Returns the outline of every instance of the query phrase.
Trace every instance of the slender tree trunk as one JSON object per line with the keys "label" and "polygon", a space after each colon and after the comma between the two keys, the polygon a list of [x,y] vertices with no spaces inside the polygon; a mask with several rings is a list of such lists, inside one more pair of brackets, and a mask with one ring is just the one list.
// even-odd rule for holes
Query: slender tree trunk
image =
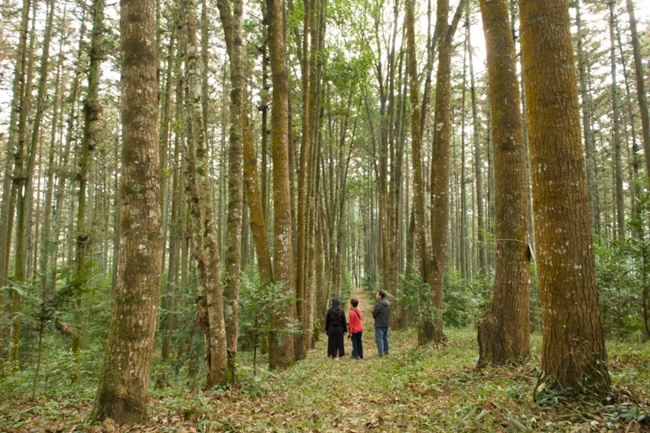
{"label": "slender tree trunk", "polygon": [[612,108],[613,134],[612,138],[614,153],[615,175],[615,195],[617,230],[616,232],[619,239],[625,238],[625,208],[624,203],[623,180],[622,154],[620,132],[620,114],[618,90],[617,77],[617,69],[615,31],[615,19],[614,0],[609,0],[609,8],[610,14],[609,18],[610,36],[610,52],[612,83],[611,85],[612,101]]}
{"label": "slender tree trunk", "polygon": [[[178,74],[178,66],[175,62],[176,54],[177,31],[178,27],[176,17],[169,21],[171,28],[168,46],[164,85],[165,89],[162,95],[161,114],[161,161],[160,165],[161,191],[161,201],[163,205],[163,241],[162,262],[163,270],[165,265],[167,231],[169,231],[169,252],[167,274],[167,278],[162,287],[161,307],[164,312],[160,322],[160,328],[162,336],[161,358],[163,362],[168,360],[171,349],[171,333],[175,326],[172,310],[174,303],[174,298],[178,280],[180,240],[179,227],[180,188],[178,166],[180,162],[180,144],[176,139],[174,150],[174,158],[170,165],[166,162],[169,151],[171,125],[172,90],[175,70]],[[171,208],[171,215],[168,223],[166,217],[168,208]],[[171,171],[171,189],[167,185],[170,177],[167,171]],[[183,102],[177,100],[178,105]]]}
{"label": "slender tree trunk", "polygon": [[121,36],[123,89],[122,100],[122,129],[123,133],[120,219],[121,233],[118,274],[114,308],[93,416],[96,421],[110,418],[120,424],[142,423],[146,420],[149,371],[157,320],[160,291],[162,240],[159,165],[158,159],[159,149],[158,89],[156,75],[158,65],[156,44],[148,41],[155,41],[156,35],[155,16],[156,0],[143,0],[137,3],[123,2],[121,10],[120,32]]}
{"label": "slender tree trunk", "polygon": [[634,5],[633,0],[626,0],[626,4],[629,17],[636,76],[637,94],[638,102],[642,121],[643,143],[646,166],[646,177],[650,177],[650,120],[648,107],[647,94],[643,65],[643,61],[634,10]]}
{"label": "slender tree trunk", "polygon": [[104,0],[94,0],[92,10],[93,28],[91,34],[90,56],[87,79],[88,83],[86,96],[83,107],[84,121],[80,150],[78,171],[76,177],[79,184],[77,199],[75,264],[72,279],[74,293],[75,311],[74,330],[72,336],[72,350],[79,362],[78,358],[81,347],[82,324],[80,315],[82,300],[82,294],[90,277],[90,270],[87,263],[90,243],[90,236],[87,230],[87,199],[90,170],[91,155],[98,144],[97,129],[102,108],[99,101],[99,86],[101,74],[101,64],[104,54],[103,40],[104,36]]}
{"label": "slender tree trunk", "polygon": [[[481,166],[483,162],[481,157],[480,138],[480,125],[478,119],[477,101],[473,57],[473,52],[471,42],[471,23],[468,18],[468,29],[469,59],[472,111],[472,123],[474,154],[474,170],[476,194],[477,226],[478,271],[480,273],[486,272],[487,267],[487,260],[485,236],[486,231],[483,198],[483,182]],[[468,5],[467,12],[468,14],[470,9]]]}
{"label": "slender tree trunk", "polygon": [[[296,233],[297,241],[296,262],[296,302],[297,316],[301,323],[302,333],[307,333],[307,325],[305,321],[305,305],[307,281],[307,270],[308,262],[307,257],[308,229],[306,215],[310,198],[307,182],[308,175],[307,170],[307,163],[312,159],[307,155],[311,148],[311,139],[310,135],[312,131],[311,106],[314,102],[310,90],[310,75],[312,71],[310,67],[310,38],[312,22],[312,0],[303,0],[304,10],[302,40],[302,45],[299,52],[301,76],[302,104],[302,128],[298,172],[297,208]],[[295,356],[296,360],[305,358],[308,349],[303,343],[302,335],[296,338],[295,349]]]}
{"label": "slender tree trunk", "polygon": [[[14,282],[18,287],[27,282],[27,263],[28,259],[27,242],[27,234],[31,226],[29,222],[31,215],[31,197],[36,148],[30,142],[29,148],[26,148],[29,122],[28,116],[31,111],[32,90],[35,42],[36,38],[35,20],[33,17],[30,33],[30,41],[26,59],[27,71],[23,89],[24,93],[18,118],[17,137],[17,149],[14,155],[14,171],[12,196],[15,196],[16,208],[16,223],[14,269]],[[14,365],[17,366],[20,349],[21,320],[13,320],[11,328],[12,338],[11,359]],[[15,290],[12,294],[11,313],[12,317],[17,319],[22,310],[22,295]],[[37,2],[33,2],[32,16],[36,16],[37,10]],[[8,232],[11,233],[11,226]]]}
{"label": "slender tree trunk", "polygon": [[186,170],[188,204],[190,209],[191,235],[193,254],[197,264],[197,302],[199,310],[199,323],[206,339],[207,386],[210,387],[227,383],[227,345],[225,331],[223,301],[220,283],[220,254],[217,229],[215,221],[208,149],[203,122],[202,107],[203,90],[201,85],[202,67],[199,58],[199,46],[197,40],[196,6],[193,0],[184,0],[183,9],[186,21],[186,69],[187,155],[188,164]]}
{"label": "slender tree trunk", "polygon": [[486,42],[490,96],[490,103],[493,108],[491,118],[494,147],[496,201],[496,271],[493,297],[487,308],[486,315],[480,320],[478,331],[479,353],[479,365],[512,363],[517,365],[530,355],[529,328],[530,276],[528,234],[528,212],[526,164],[523,130],[523,122],[520,109],[520,97],[516,72],[516,58],[514,42],[511,35],[507,0],[481,0],[480,4]]}
{"label": "slender tree trunk", "polygon": [[584,141],[586,160],[586,167],[592,226],[597,229],[598,225],[596,209],[596,197],[597,191],[595,187],[595,162],[594,139],[593,132],[591,126],[592,111],[591,94],[588,89],[587,84],[586,63],[587,61],[584,49],[584,39],[581,16],[580,0],[576,0],[577,45],[579,74],[580,78],[580,88]]}
{"label": "slender tree trunk", "polygon": [[440,31],[435,102],[433,152],[432,159],[433,163],[431,180],[432,202],[431,225],[432,263],[430,285],[432,292],[433,317],[423,341],[441,343],[444,338],[442,317],[443,281],[445,269],[449,224],[450,199],[449,194],[450,166],[451,131],[451,114],[450,110],[451,96],[451,65],[453,37],[466,2],[462,0],[459,4],[452,24],[448,24],[449,8],[449,0],[439,0],[437,7],[437,21],[436,26]]}
{"label": "slender tree trunk", "polygon": [[[16,189],[15,156],[18,152],[20,141],[20,121],[23,111],[28,111],[25,102],[27,47],[27,41],[30,6],[30,0],[23,0],[20,29],[12,89],[12,96],[7,147],[2,196],[2,208],[0,212],[0,287],[6,286],[8,282],[9,264],[10,263],[13,225],[16,202]],[[12,346],[12,361],[17,355],[17,346],[14,350],[15,343],[15,334],[19,327],[19,321],[14,321],[9,332],[14,338],[14,342]],[[20,296],[16,293],[11,293],[11,304],[9,309],[12,314],[16,308],[15,304],[20,302]],[[4,340],[7,334],[5,327],[0,326],[0,339]],[[4,309],[5,304],[3,291],[0,295],[0,308]],[[9,347],[9,344],[3,344],[3,347]]]}
{"label": "slender tree trunk", "polygon": [[[422,164],[422,154],[421,121],[419,97],[419,91],[415,42],[414,7],[414,0],[409,0],[406,4],[406,27],[408,62],[408,70],[410,77],[410,89],[409,93],[411,106],[411,147],[413,170],[413,194],[415,226],[415,254],[417,258],[419,271],[424,283],[431,285],[431,270],[430,251],[428,247],[425,229],[426,225],[426,218],[424,198],[424,176]],[[427,334],[426,323],[418,328],[418,340],[420,344],[427,342]]]}
{"label": "slender tree trunk", "polygon": [[538,249],[537,259],[542,307],[543,342],[542,357],[542,383],[563,389],[571,388],[575,392],[586,390],[607,391],[610,382],[599,307],[584,161],[581,144],[579,108],[568,4],[565,0],[521,0],[520,7],[522,30],[522,45],[528,112],[535,220],[535,232]]}

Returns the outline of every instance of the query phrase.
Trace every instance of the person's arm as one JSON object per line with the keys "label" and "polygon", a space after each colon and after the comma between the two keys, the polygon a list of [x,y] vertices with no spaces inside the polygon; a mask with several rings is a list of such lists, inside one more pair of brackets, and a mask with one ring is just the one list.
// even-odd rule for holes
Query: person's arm
{"label": "person's arm", "polygon": [[379,303],[376,303],[373,308],[372,313],[373,318],[376,318],[379,313],[380,309],[380,307]]}
{"label": "person's arm", "polygon": [[343,323],[343,332],[346,333],[348,332],[347,322],[346,319],[345,314],[342,315]]}
{"label": "person's arm", "polygon": [[328,334],[329,325],[330,319],[330,312],[329,310],[326,314],[325,327],[325,333]]}

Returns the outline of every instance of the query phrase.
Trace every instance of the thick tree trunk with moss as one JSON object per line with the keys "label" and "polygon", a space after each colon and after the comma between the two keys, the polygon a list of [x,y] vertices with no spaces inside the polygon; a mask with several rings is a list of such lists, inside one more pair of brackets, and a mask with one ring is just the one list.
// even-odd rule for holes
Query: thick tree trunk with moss
{"label": "thick tree trunk with moss", "polygon": [[543,346],[542,351],[542,382],[548,386],[577,392],[590,391],[605,392],[609,387],[610,382],[599,306],[585,169],[581,143],[579,107],[568,4],[566,0],[521,0],[520,7],[522,30],[522,49],[530,134],[530,144],[538,266],[542,311]]}
{"label": "thick tree trunk with moss", "polygon": [[[272,101],[272,137],[274,228],[274,273],[276,282],[282,283],[284,292],[289,296],[295,296],[295,277],[293,271],[292,211],[289,166],[289,82],[284,31],[284,4],[282,0],[266,0],[269,26],[269,41],[271,72],[273,86]],[[291,305],[276,319],[276,332],[270,341],[269,354],[270,368],[282,368],[293,364],[294,360],[293,337],[288,334],[286,317],[295,317],[295,307]]]}
{"label": "thick tree trunk with moss", "polygon": [[186,21],[186,78],[187,148],[186,188],[190,215],[190,232],[193,256],[197,264],[197,301],[199,312],[199,325],[206,336],[207,387],[227,384],[227,347],[222,294],[220,284],[220,254],[216,222],[214,216],[213,198],[209,164],[210,158],[203,122],[202,109],[202,88],[201,84],[202,70],[197,39],[196,7],[193,0],[185,0],[182,5]]}
{"label": "thick tree trunk with moss", "polygon": [[243,132],[242,127],[243,105],[242,100],[245,83],[243,69],[243,47],[242,24],[243,2],[239,0],[219,0],[218,5],[225,36],[227,50],[230,61],[230,76],[231,84],[230,107],[230,142],[228,156],[228,203],[226,237],[225,277],[223,295],[227,345],[228,369],[228,382],[234,382],[236,374],[236,361],[238,334],[239,310],[239,288],[240,282],[243,209]]}
{"label": "thick tree trunk with moss", "polygon": [[123,133],[120,219],[121,235],[115,303],[93,417],[97,421],[110,418],[121,424],[143,423],[147,417],[147,399],[149,380],[149,369],[154,342],[160,294],[162,240],[159,163],[159,138],[157,70],[156,22],[155,18],[156,2],[152,0],[133,2],[126,0],[122,2],[120,27],[122,56],[122,129]]}
{"label": "thick tree trunk with moss", "polygon": [[496,220],[495,224],[496,246],[496,270],[493,297],[484,316],[479,323],[478,333],[479,351],[479,365],[512,363],[516,364],[525,360],[530,354],[529,329],[529,290],[530,269],[528,253],[528,217],[526,159],[524,144],[523,123],[520,108],[521,103],[516,72],[516,59],[514,41],[511,36],[507,0],[481,0],[480,4],[486,42],[490,100],[492,111],[491,122],[494,147]]}

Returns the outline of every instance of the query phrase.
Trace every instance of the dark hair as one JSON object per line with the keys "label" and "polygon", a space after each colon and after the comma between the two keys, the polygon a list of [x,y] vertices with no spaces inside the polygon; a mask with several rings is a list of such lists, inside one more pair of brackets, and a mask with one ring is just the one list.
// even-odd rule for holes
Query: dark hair
{"label": "dark hair", "polygon": [[379,290],[378,293],[381,296],[379,297],[385,298],[386,296],[386,292],[382,289],[383,290]]}
{"label": "dark hair", "polygon": [[344,316],[344,312],[341,306],[340,300],[338,298],[334,297],[331,301],[331,306],[330,310],[332,313],[333,317],[338,317],[336,318],[342,317]]}
{"label": "dark hair", "polygon": [[356,308],[358,306],[359,302],[357,299],[353,298],[352,298],[350,302],[352,306]]}

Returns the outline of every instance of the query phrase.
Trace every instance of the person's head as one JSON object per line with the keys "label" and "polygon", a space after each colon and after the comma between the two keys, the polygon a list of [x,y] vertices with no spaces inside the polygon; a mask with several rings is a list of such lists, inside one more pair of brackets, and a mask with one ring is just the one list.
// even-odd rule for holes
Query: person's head
{"label": "person's head", "polygon": [[383,289],[378,291],[376,296],[378,300],[379,299],[382,298],[382,299],[386,297],[386,293]]}
{"label": "person's head", "polygon": [[350,305],[351,303],[352,307],[356,308],[358,306],[359,302],[357,299],[353,298],[350,301]]}
{"label": "person's head", "polygon": [[331,301],[331,307],[333,310],[340,309],[341,305],[340,301],[338,298],[334,297]]}

